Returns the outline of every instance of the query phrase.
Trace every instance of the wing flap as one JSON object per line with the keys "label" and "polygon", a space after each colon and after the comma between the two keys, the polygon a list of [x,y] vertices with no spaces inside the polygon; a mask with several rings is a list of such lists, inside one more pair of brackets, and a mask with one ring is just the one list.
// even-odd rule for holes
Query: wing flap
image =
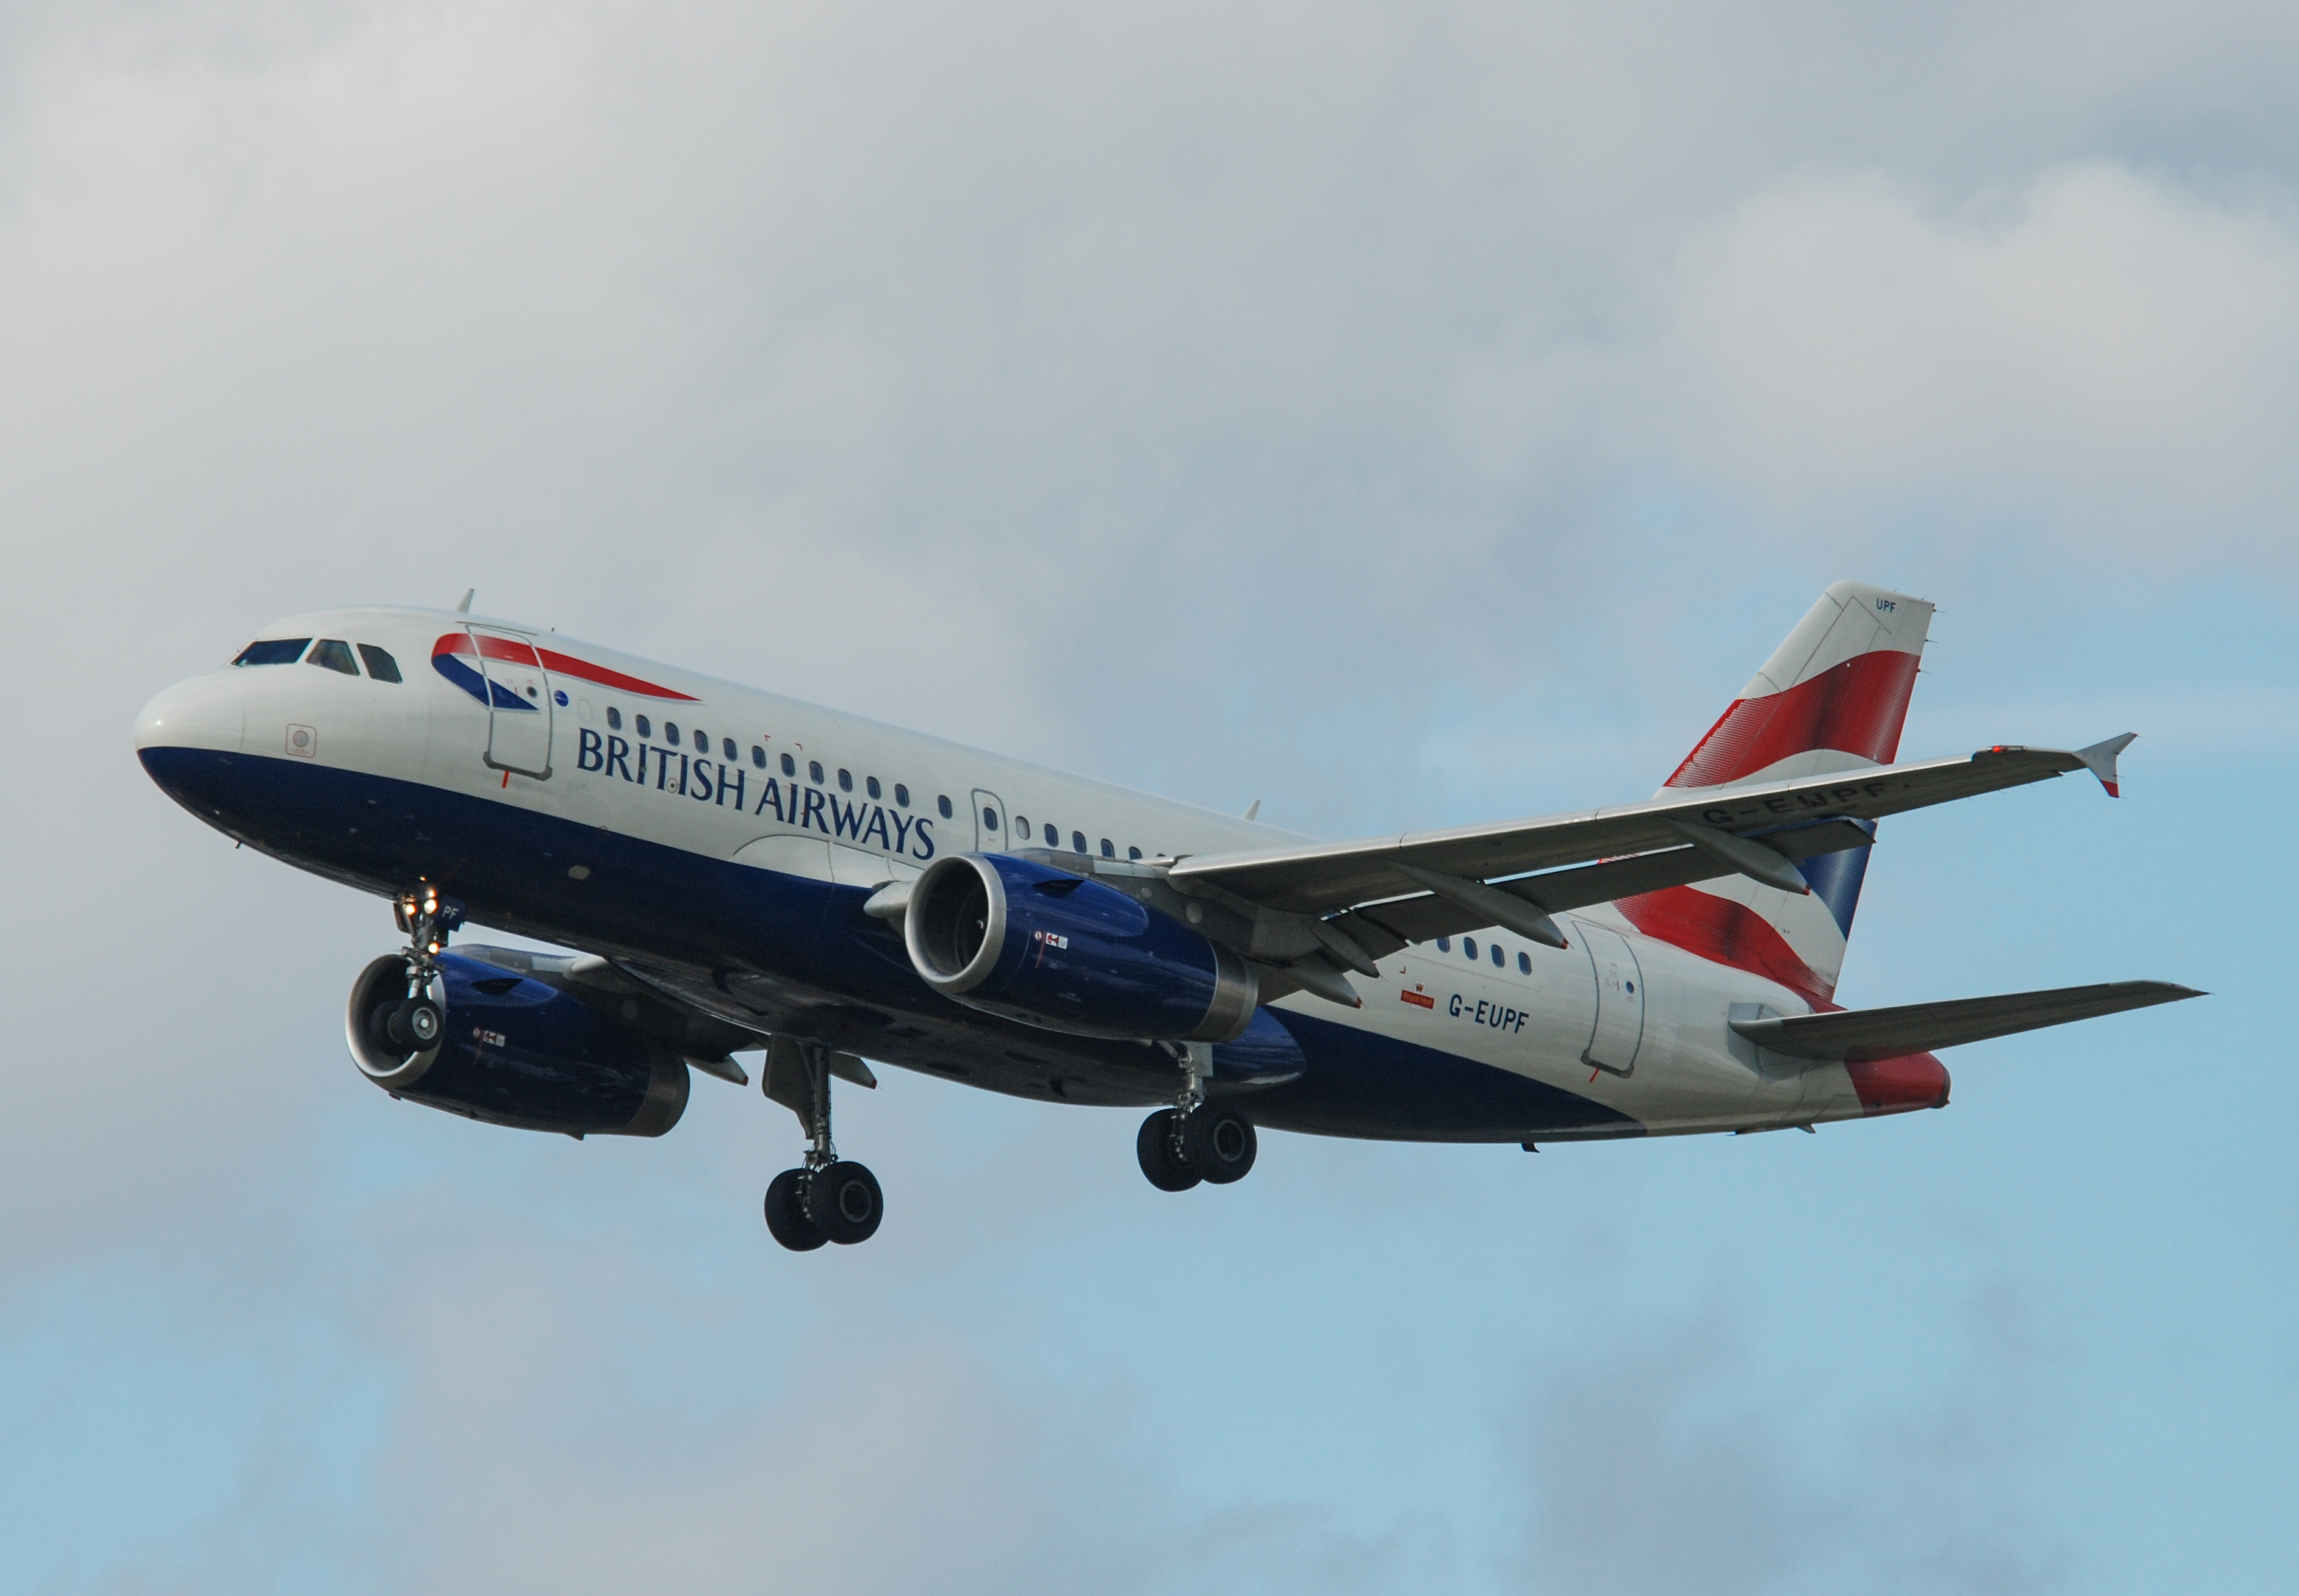
{"label": "wing flap", "polygon": [[2206,994],[2194,989],[2164,982],[2132,981],[1876,1009],[1730,1021],[1732,1029],[1768,1051],[1792,1057],[1827,1061],[1872,1062]]}

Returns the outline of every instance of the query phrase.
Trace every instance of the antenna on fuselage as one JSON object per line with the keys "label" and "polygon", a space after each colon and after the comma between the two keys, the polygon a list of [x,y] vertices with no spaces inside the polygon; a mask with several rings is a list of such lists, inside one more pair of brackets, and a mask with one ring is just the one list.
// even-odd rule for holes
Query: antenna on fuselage
{"label": "antenna on fuselage", "polygon": [[1244,813],[1243,819],[1249,822],[1256,819],[1261,802],[1257,797]]}
{"label": "antenna on fuselage", "polygon": [[468,588],[461,600],[455,608],[458,613],[469,613],[475,597],[476,588]]}

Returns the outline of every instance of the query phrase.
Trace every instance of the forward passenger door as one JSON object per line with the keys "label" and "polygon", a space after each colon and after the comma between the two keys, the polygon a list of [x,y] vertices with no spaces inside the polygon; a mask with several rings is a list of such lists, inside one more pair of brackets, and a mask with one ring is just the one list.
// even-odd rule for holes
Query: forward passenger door
{"label": "forward passenger door", "polygon": [[489,685],[489,741],[485,761],[489,767],[543,779],[550,777],[552,727],[552,688],[534,645],[525,637],[474,626],[469,628],[482,671]]}

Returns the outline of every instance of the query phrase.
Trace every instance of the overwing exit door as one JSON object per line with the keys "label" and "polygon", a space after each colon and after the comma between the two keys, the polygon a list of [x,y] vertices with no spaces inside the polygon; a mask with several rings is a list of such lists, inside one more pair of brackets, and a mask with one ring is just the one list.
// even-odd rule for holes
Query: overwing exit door
{"label": "overwing exit door", "polygon": [[525,638],[474,626],[469,628],[482,671],[489,684],[489,741],[485,761],[490,767],[544,779],[551,775],[552,697],[548,675],[533,644]]}
{"label": "overwing exit door", "polygon": [[972,793],[976,852],[1001,852],[1008,851],[1007,819],[1002,801],[994,794],[977,789]]}
{"label": "overwing exit door", "polygon": [[1591,1038],[1582,1055],[1582,1062],[1625,1076],[1631,1073],[1640,1046],[1645,1005],[1644,981],[1633,951],[1623,936],[1607,928],[1583,921],[1578,923],[1581,943],[1590,960],[1597,991],[1597,1013]]}

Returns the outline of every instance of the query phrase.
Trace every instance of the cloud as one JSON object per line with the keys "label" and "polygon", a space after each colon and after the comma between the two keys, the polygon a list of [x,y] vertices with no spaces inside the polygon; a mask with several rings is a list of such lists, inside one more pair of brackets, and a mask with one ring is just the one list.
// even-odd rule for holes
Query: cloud
{"label": "cloud", "polygon": [[[1714,1293],[1693,1313],[1639,1327],[1582,1367],[1545,1373],[1509,1438],[1529,1490],[1522,1584],[1549,1596],[1581,1592],[1932,1591],[2003,1593],[2057,1590],[2083,1560],[2077,1549],[2039,1521],[2019,1480],[2060,1442],[2067,1408],[2056,1336],[2039,1323],[2032,1291],[2007,1276],[1988,1273],[1973,1281],[1956,1306],[1956,1334],[1918,1365],[1875,1368],[1856,1347],[1805,1345],[1760,1357],[1746,1342],[1746,1317],[1727,1294]],[[1795,1387],[1811,1378],[1814,1362],[1848,1365],[1871,1394],[1868,1415],[1831,1433],[1815,1425]]]}

